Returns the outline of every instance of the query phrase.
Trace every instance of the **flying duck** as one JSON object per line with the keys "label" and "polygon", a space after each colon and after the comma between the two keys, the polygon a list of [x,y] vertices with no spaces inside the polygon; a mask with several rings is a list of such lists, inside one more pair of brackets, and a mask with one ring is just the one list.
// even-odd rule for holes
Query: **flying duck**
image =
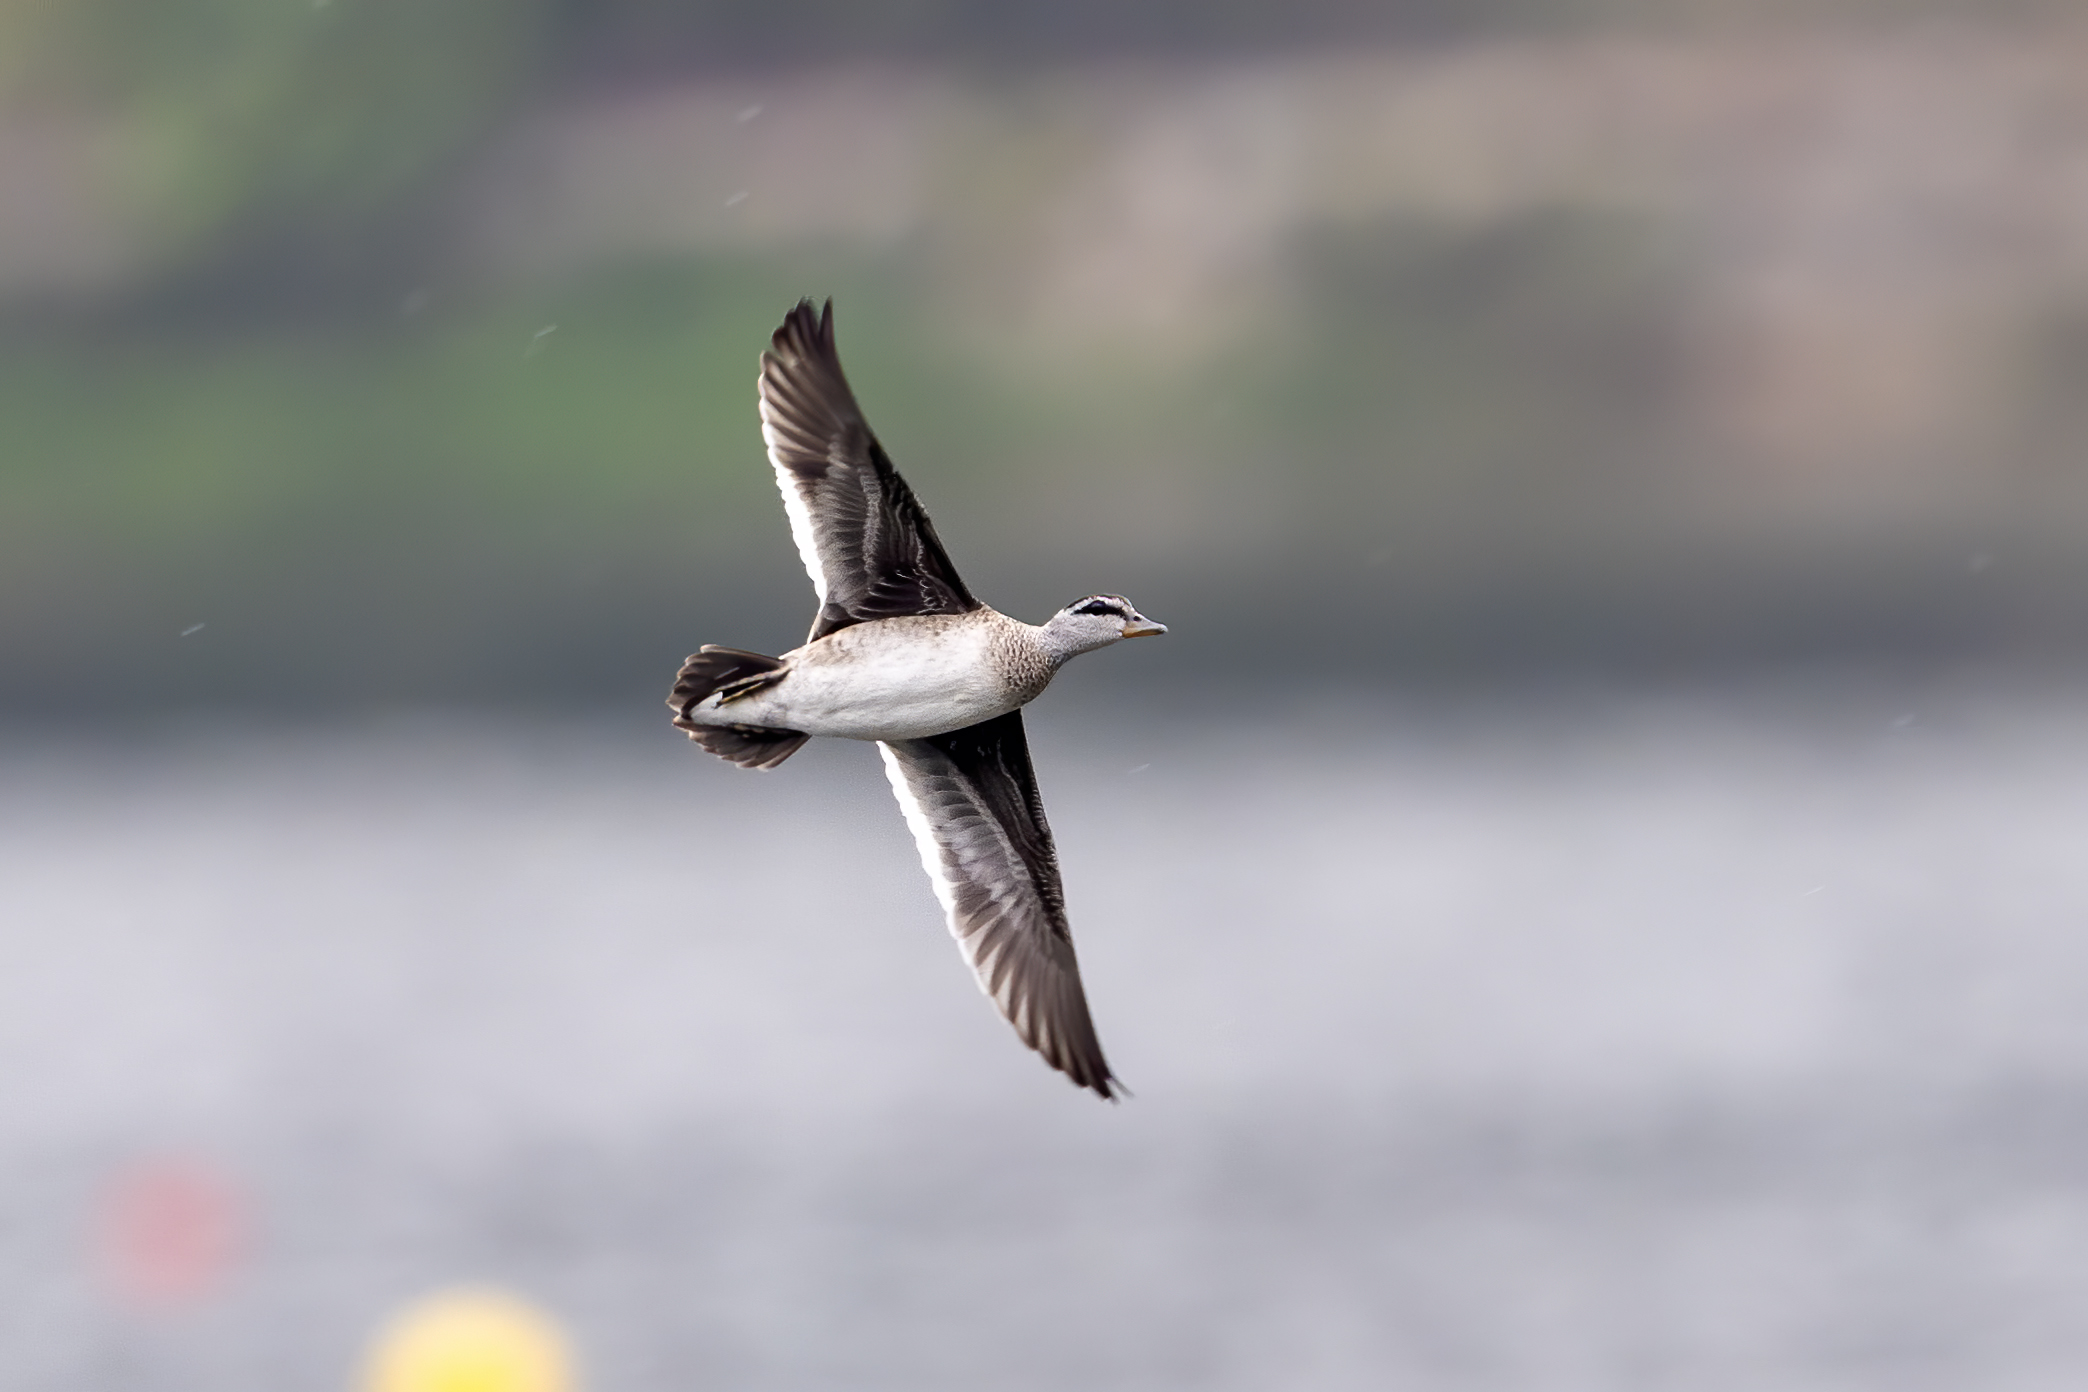
{"label": "flying duck", "polygon": [[1097,593],[1067,606],[1039,627],[1011,618],[978,601],[958,575],[925,512],[871,432],[846,381],[835,347],[831,301],[819,312],[805,299],[787,316],[762,356],[759,395],[763,432],[794,539],[819,601],[806,644],[777,657],[707,644],[684,662],[669,700],[675,724],[706,750],[745,768],[774,769],[814,735],[877,741],[887,774],[952,932],[983,989],[1027,1045],[1078,1085],[1111,1100],[1121,1088],[1104,1057],[1086,1003],[1067,917],[1056,854],[1037,787],[1019,712],[1071,657],[1127,639],[1167,632],[1120,596]]}

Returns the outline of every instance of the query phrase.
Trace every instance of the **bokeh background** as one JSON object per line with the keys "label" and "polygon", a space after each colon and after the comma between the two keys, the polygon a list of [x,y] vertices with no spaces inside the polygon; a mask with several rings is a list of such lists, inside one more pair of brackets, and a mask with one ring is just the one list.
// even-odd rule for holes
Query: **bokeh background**
{"label": "bokeh background", "polygon": [[[2071,4],[1589,0],[746,4],[648,0],[3,0],[0,29],[0,1382],[20,1388],[346,1388],[374,1331],[412,1299],[461,1281],[512,1288],[563,1324],[587,1388],[2059,1389],[2088,1380],[2088,862],[2078,844],[2088,805],[2088,28]],[[760,448],[752,378],[764,339],[798,296],[831,297],[856,391],[976,591],[1031,620],[1095,589],[1127,592],[1173,632],[1069,669],[1030,722],[1098,1016],[1135,1101],[1109,1109],[1043,1073],[967,984],[868,749],[814,747],[764,777],[708,761],[671,732],[658,702],[695,645],[793,646],[811,605]]]}

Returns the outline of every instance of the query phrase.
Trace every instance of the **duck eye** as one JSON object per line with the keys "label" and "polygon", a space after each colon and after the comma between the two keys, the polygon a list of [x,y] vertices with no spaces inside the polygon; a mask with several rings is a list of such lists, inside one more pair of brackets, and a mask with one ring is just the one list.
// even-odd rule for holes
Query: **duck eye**
{"label": "duck eye", "polygon": [[1122,612],[1116,605],[1102,599],[1095,599],[1084,603],[1075,609],[1075,613],[1086,615],[1116,615],[1121,616]]}

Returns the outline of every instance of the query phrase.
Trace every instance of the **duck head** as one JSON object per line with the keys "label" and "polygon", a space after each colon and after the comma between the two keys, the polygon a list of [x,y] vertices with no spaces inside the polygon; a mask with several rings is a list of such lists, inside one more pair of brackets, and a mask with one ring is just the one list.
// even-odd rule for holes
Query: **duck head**
{"label": "duck head", "polygon": [[1167,626],[1144,617],[1125,597],[1098,593],[1065,606],[1042,627],[1046,645],[1060,661],[1129,638],[1165,634]]}

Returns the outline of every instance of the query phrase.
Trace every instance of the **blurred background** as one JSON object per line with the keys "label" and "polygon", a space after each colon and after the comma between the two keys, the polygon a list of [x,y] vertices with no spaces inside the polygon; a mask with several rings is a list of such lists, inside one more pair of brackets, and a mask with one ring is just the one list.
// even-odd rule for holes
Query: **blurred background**
{"label": "blurred background", "polygon": [[[564,1337],[586,1388],[2054,1389],[2088,1380],[2088,866],[2075,841],[2088,801],[2088,27],[2064,1],[1297,0],[1293,3],[575,0],[0,0],[0,1382],[30,1388],[348,1388],[385,1320],[458,1282],[514,1290]],[[660,706],[681,657],[706,641],[780,652],[801,638],[811,602],[762,454],[752,383],[766,335],[802,295],[830,297],[857,395],[975,591],[1029,620],[1096,589],[1128,593],[1172,633],[1070,668],[1030,720],[1098,1019],[1135,1101],[1100,1106],[1027,1058],[967,981],[868,749],[816,747],[756,778],[686,746]]]}

